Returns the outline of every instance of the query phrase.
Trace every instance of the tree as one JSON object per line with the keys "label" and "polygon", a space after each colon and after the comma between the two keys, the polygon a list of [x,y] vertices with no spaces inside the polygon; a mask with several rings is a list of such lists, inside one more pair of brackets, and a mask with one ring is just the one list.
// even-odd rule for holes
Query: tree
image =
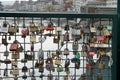
{"label": "tree", "polygon": [[3,11],[3,6],[1,0],[0,3],[0,11]]}
{"label": "tree", "polygon": [[52,11],[52,5],[48,5],[45,7],[45,11],[50,12]]}

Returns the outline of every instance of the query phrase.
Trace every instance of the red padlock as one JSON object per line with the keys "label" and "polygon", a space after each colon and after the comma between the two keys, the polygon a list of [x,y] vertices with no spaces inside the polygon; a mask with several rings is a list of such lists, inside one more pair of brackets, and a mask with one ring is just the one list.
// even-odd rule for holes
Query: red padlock
{"label": "red padlock", "polygon": [[89,69],[90,69],[90,65],[87,61],[86,63],[86,68]]}
{"label": "red padlock", "polygon": [[98,35],[97,40],[102,42],[103,40],[104,42],[104,36],[99,36]]}
{"label": "red padlock", "polygon": [[24,30],[21,30],[22,35],[27,35],[28,31],[27,29],[22,29]]}
{"label": "red padlock", "polygon": [[93,52],[89,52],[89,54],[92,58],[93,57],[95,53]]}
{"label": "red padlock", "polygon": [[46,31],[50,31],[54,30],[53,26],[47,26],[46,29]]}

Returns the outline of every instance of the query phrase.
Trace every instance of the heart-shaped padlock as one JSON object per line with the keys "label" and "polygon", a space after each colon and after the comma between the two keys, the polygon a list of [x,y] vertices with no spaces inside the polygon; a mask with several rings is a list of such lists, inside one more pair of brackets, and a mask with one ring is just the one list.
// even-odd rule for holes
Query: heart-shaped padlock
{"label": "heart-shaped padlock", "polygon": [[28,32],[28,30],[27,29],[23,29],[21,30],[22,36],[26,37],[26,36]]}

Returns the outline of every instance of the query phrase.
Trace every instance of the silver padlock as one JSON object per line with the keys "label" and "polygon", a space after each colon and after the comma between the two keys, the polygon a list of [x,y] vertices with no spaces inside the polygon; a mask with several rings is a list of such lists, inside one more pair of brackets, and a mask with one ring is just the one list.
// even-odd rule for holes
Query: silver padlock
{"label": "silver padlock", "polygon": [[72,49],[74,50],[78,50],[79,44],[78,46],[78,41],[76,40],[75,39],[72,45]]}

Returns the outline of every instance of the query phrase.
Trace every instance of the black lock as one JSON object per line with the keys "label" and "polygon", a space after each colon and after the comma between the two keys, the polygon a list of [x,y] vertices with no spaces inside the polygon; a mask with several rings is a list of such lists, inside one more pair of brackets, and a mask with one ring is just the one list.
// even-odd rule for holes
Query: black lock
{"label": "black lock", "polygon": [[22,78],[23,79],[27,79],[27,75],[23,75]]}

